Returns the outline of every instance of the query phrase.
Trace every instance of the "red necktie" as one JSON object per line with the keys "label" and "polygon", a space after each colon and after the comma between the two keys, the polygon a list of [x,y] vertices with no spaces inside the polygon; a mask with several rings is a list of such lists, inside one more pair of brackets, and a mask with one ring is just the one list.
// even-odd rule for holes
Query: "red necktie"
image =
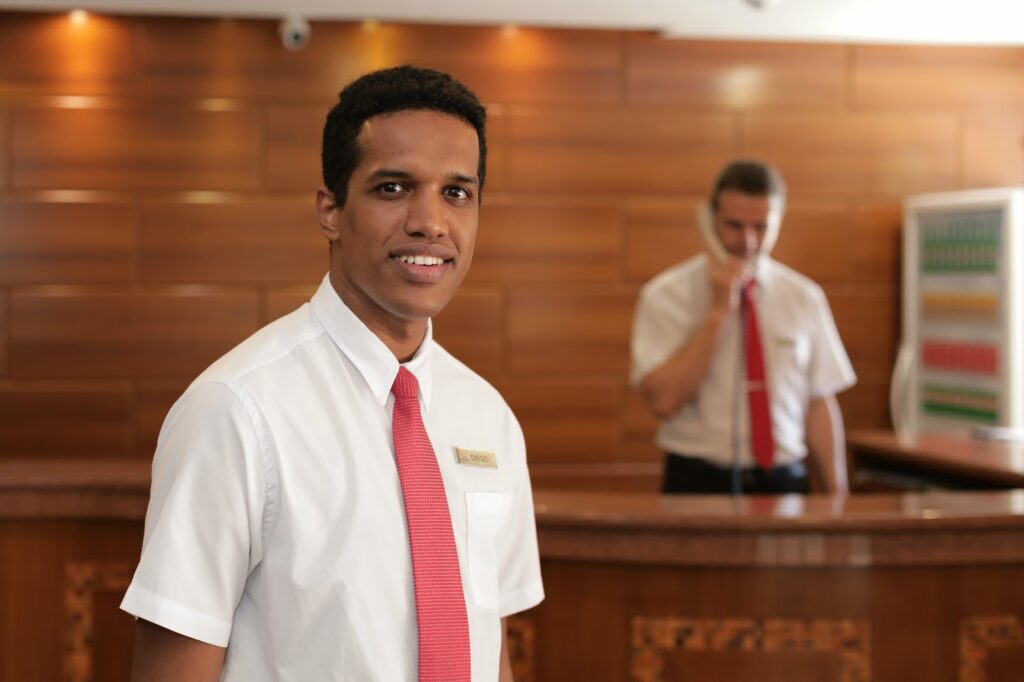
{"label": "red necktie", "polygon": [[769,401],[765,373],[764,357],[756,308],[752,296],[756,281],[750,280],[741,288],[741,304],[745,321],[745,348],[746,384],[750,421],[751,443],[755,460],[760,467],[767,469],[773,467],[774,453],[774,443]]}
{"label": "red necktie", "polygon": [[395,397],[392,423],[396,462],[403,494],[410,540],[418,631],[419,682],[470,682],[470,654],[469,631],[459,564],[445,490],[434,451],[422,421],[418,396],[418,383],[414,375],[401,366],[391,390]]}

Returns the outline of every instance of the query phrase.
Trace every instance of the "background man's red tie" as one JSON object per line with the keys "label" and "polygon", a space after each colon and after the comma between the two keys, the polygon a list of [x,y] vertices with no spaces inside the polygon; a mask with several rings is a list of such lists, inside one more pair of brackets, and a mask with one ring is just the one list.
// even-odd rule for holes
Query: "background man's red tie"
{"label": "background man's red tie", "polygon": [[750,420],[751,444],[755,460],[760,467],[767,469],[773,467],[774,455],[774,441],[772,433],[772,424],[765,372],[764,357],[756,308],[753,298],[756,281],[750,280],[744,284],[741,290],[741,304],[745,321],[745,357],[747,394]]}
{"label": "background man's red tie", "polygon": [[396,461],[403,494],[410,539],[418,628],[419,682],[470,682],[470,654],[469,631],[460,571],[447,500],[436,457],[422,421],[418,396],[418,383],[414,375],[401,366],[392,388],[395,399],[392,423]]}

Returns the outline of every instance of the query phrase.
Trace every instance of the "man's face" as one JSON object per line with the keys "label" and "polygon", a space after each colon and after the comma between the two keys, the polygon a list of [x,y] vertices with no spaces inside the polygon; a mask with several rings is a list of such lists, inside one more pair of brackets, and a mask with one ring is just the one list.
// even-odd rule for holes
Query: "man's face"
{"label": "man's face", "polygon": [[329,193],[318,193],[321,222],[332,245],[331,279],[343,301],[372,329],[382,325],[392,327],[422,321],[439,313],[454,295],[470,266],[477,232],[479,180],[477,174],[479,151],[476,129],[460,119],[434,111],[412,110],[372,117],[364,123],[357,139],[362,159],[350,178],[345,206],[336,207]]}
{"label": "man's face", "polygon": [[735,190],[725,190],[720,193],[717,211],[715,215],[715,228],[724,247],[731,255],[748,260],[758,253],[764,241],[768,226],[769,204],[769,196],[748,194]]}

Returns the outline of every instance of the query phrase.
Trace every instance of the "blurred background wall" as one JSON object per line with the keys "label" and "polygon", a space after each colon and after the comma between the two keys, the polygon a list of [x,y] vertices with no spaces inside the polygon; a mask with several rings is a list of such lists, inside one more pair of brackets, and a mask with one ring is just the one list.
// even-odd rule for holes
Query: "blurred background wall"
{"label": "blurred background wall", "polygon": [[652,443],[653,421],[627,385],[628,345],[634,299],[643,281],[701,248],[693,215],[720,164],[737,155],[758,156],[779,165],[790,186],[790,206],[775,256],[822,284],[861,382],[841,397],[848,428],[886,427],[888,381],[898,339],[900,200],[907,193],[1024,183],[1024,48],[896,46],[672,40],[648,32],[316,22],[309,46],[294,53],[281,47],[276,21],[124,17],[1,13],[0,18],[0,458],[151,458],[162,416],[193,376],[248,334],[306,300],[327,268],[327,251],[314,214],[322,120],[342,85],[366,70],[408,62],[449,71],[475,89],[490,109],[490,161],[475,262],[461,293],[436,321],[436,338],[503,392],[524,426],[536,485],[655,489],[658,454]]}

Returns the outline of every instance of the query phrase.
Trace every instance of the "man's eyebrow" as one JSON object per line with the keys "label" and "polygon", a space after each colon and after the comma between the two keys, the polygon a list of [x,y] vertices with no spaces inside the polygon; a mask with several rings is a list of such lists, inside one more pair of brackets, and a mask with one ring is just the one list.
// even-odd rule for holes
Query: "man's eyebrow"
{"label": "man's eyebrow", "polygon": [[412,179],[412,174],[406,171],[395,169],[382,168],[375,171],[368,177],[368,180],[376,180],[386,178]]}
{"label": "man's eyebrow", "polygon": [[452,173],[450,177],[454,181],[466,184],[479,184],[479,180],[475,175],[473,176],[466,175],[459,173]]}

